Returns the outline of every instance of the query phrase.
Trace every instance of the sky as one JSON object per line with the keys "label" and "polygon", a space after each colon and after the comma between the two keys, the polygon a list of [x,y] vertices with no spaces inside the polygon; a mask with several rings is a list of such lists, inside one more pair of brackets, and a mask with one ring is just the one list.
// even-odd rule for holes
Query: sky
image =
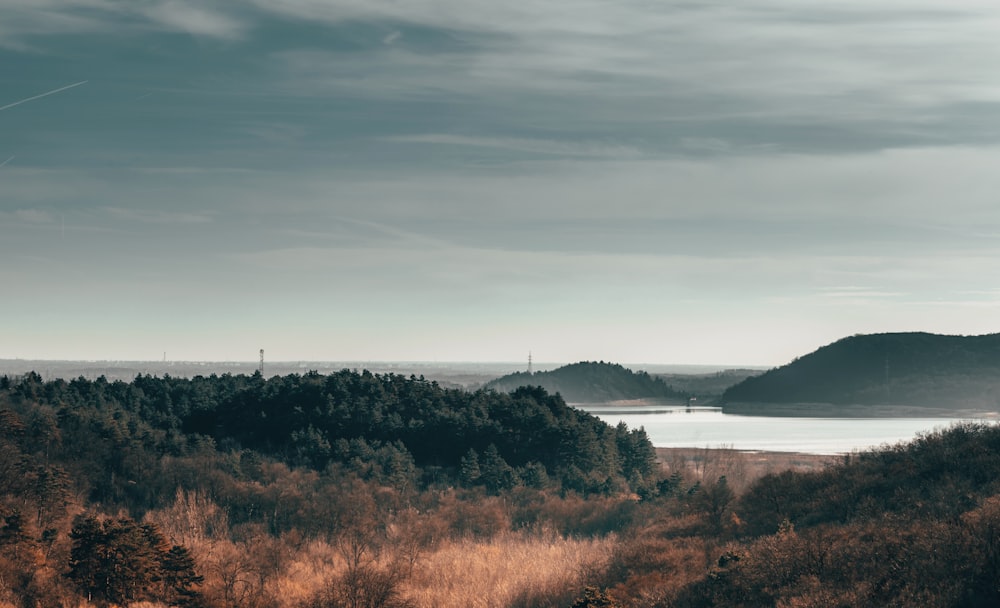
{"label": "sky", "polygon": [[0,359],[253,360],[262,347],[271,360],[488,361],[604,361],[661,363],[780,365],[849,334],[897,331],[979,334],[1000,332],[1000,7],[995,0],[673,1],[297,0],[0,0]]}

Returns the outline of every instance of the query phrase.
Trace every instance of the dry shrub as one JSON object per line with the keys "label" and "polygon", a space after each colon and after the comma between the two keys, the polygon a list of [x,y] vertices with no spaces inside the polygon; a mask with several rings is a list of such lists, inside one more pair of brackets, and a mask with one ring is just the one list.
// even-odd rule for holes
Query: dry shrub
{"label": "dry shrub", "polygon": [[696,537],[676,538],[664,538],[653,535],[639,535],[634,538],[617,544],[609,561],[603,585],[612,588],[616,597],[648,600],[668,596],[704,576],[706,544],[704,539]]}
{"label": "dry shrub", "polygon": [[571,493],[563,497],[547,493],[542,500],[525,501],[516,505],[512,519],[517,528],[553,529],[562,535],[577,536],[600,536],[619,531],[625,528],[633,521],[636,505],[635,501],[627,498],[591,496],[587,498]]}
{"label": "dry shrub", "polygon": [[198,544],[191,548],[200,572],[204,577],[202,592],[209,605],[230,608],[272,608],[284,604],[273,591],[289,557],[280,540],[261,533],[250,540],[239,542],[223,540]]}
{"label": "dry shrub", "polygon": [[685,485],[690,485],[696,482],[713,483],[721,477],[725,477],[734,491],[740,493],[751,484],[754,479],[763,473],[751,471],[750,461],[751,455],[741,451],[723,447],[725,448],[677,449],[659,452],[665,469],[668,474],[679,473],[684,481]]}
{"label": "dry shrub", "polygon": [[148,512],[142,520],[146,523],[155,523],[161,531],[172,543],[192,547],[205,544],[205,542],[224,538],[228,535],[229,529],[228,519],[225,512],[201,490],[187,491],[177,487],[173,504],[166,508]]}
{"label": "dry shrub", "polygon": [[502,532],[509,530],[511,526],[510,518],[504,501],[499,497],[485,497],[475,501],[458,499],[453,493],[448,493],[441,497],[437,512],[439,520],[445,523],[445,527],[453,538],[489,539]]}
{"label": "dry shrub", "polygon": [[418,605],[439,608],[505,608],[511,606],[531,606],[538,607],[568,605],[583,586],[583,581],[592,571],[602,569],[615,542],[613,538],[586,540],[568,539],[552,535],[546,536],[505,533],[486,541],[464,540],[443,544],[417,564],[413,575],[405,586],[408,596]]}
{"label": "dry shrub", "polygon": [[394,566],[382,567],[373,563],[349,568],[326,585],[307,602],[303,604],[303,608],[415,608],[413,603],[401,594],[401,585],[403,578],[403,572]]}
{"label": "dry shrub", "polygon": [[283,573],[274,583],[272,589],[276,597],[281,598],[282,606],[297,606],[305,603],[320,593],[328,581],[335,579],[346,567],[338,549],[334,544],[321,540],[313,540],[303,544],[300,548],[286,563]]}

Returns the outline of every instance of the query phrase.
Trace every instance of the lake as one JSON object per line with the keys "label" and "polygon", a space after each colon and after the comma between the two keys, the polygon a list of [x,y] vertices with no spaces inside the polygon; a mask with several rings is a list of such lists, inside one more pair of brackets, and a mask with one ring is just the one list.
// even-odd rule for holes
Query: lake
{"label": "lake", "polygon": [[943,428],[968,418],[856,418],[773,417],[724,414],[720,408],[672,406],[622,406],[576,405],[614,426],[623,421],[631,428],[644,427],[654,447],[721,447],[741,450],[802,452],[820,454],[846,453],[913,439],[919,434]]}

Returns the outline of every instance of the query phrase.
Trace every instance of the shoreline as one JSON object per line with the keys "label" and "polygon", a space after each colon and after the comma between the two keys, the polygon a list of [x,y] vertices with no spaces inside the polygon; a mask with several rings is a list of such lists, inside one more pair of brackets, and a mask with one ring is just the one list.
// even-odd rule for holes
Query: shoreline
{"label": "shoreline", "polygon": [[893,405],[838,404],[822,403],[759,403],[735,402],[721,407],[723,414],[738,416],[823,418],[956,418],[974,420],[1000,420],[1000,412],[984,408],[963,407],[951,408],[899,404]]}

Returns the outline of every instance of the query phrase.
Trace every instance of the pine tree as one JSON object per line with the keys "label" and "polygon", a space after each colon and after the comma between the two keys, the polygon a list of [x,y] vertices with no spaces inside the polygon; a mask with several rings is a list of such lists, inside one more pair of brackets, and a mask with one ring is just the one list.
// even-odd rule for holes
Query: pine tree
{"label": "pine tree", "polygon": [[470,448],[467,454],[460,459],[460,478],[463,483],[471,485],[477,482],[480,478],[481,472],[478,455],[474,449]]}
{"label": "pine tree", "polygon": [[480,478],[490,492],[496,493],[502,490],[510,489],[517,485],[520,481],[515,470],[505,461],[494,444],[490,444],[484,452],[480,467],[481,474]]}
{"label": "pine tree", "polygon": [[71,550],[69,576],[87,595],[89,600],[97,600],[125,606],[132,602],[147,599],[155,599],[155,587],[161,576],[161,562],[166,550],[166,542],[156,526],[151,524],[140,524],[129,518],[100,521],[94,516],[80,516],[75,522],[70,535],[73,542]]}
{"label": "pine tree", "polygon": [[195,587],[200,586],[204,579],[195,572],[195,562],[187,548],[181,545],[173,545],[161,560],[161,580],[163,587],[163,599],[171,606],[182,608],[194,608],[201,605],[201,594]]}

